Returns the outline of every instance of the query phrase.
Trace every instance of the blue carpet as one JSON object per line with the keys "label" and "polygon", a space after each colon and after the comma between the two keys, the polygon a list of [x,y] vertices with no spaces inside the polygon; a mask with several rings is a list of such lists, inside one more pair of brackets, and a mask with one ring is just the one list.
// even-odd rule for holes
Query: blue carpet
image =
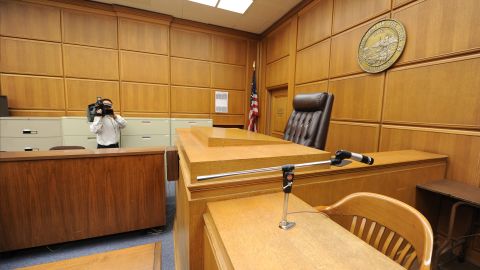
{"label": "blue carpet", "polygon": [[40,247],[4,253],[0,253],[0,270],[14,269],[22,267],[51,262],[104,252],[160,241],[162,246],[162,270],[171,270],[175,269],[174,264],[173,237],[173,222],[175,211],[175,198],[170,196],[167,200],[167,224],[162,232],[155,229],[150,229],[96,238],[77,241],[59,244],[46,247]]}

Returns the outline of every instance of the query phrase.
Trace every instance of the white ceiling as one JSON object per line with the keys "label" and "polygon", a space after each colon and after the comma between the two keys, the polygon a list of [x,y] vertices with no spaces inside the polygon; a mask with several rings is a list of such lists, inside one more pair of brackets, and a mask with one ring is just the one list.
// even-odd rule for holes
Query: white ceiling
{"label": "white ceiling", "polygon": [[184,0],[93,0],[109,4],[116,4],[156,12],[170,15],[179,18],[210,24],[236,29],[259,34],[266,30],[270,26],[279,19],[302,0],[255,0],[243,15],[228,11]]}

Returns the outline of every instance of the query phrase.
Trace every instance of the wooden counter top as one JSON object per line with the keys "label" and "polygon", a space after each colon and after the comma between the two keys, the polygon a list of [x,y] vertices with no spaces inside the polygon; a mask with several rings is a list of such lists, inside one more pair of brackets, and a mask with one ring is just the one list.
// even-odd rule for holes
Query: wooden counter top
{"label": "wooden counter top", "polygon": [[8,152],[0,152],[0,162],[12,161],[33,160],[45,160],[60,159],[83,158],[91,158],[113,156],[120,156],[143,155],[155,154],[164,153],[166,147],[156,147],[152,148],[129,148],[107,149],[99,149],[93,150],[85,149],[65,150],[43,151],[30,151]]}
{"label": "wooden counter top", "polygon": [[218,261],[224,261],[227,269],[373,269],[403,269],[401,266],[342,227],[323,214],[319,213],[312,207],[294,195],[290,195],[288,220],[296,222],[296,226],[288,230],[283,230],[277,227],[281,219],[283,206],[283,192],[258,196],[224,201],[207,203],[208,211],[204,216],[207,232],[212,242],[212,248]]}
{"label": "wooden counter top", "polygon": [[[237,130],[221,133],[222,129],[211,130],[205,129],[177,129],[178,140],[177,145],[181,160],[185,163],[188,168],[189,177],[188,182],[196,183],[196,176],[243,170],[275,166],[287,164],[302,163],[310,162],[320,160],[326,160],[330,158],[330,153],[316,149],[297,144],[263,135],[254,136],[255,133],[244,130]],[[209,146],[209,138],[214,140],[213,146]],[[318,167],[328,168],[329,164]],[[222,141],[224,146],[218,146]],[[206,137],[203,139],[201,134]]]}

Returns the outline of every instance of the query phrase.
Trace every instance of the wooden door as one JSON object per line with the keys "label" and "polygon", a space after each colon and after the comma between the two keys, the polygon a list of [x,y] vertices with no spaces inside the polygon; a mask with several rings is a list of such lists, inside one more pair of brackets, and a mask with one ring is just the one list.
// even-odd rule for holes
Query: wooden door
{"label": "wooden door", "polygon": [[287,110],[288,103],[287,100],[287,89],[270,90],[269,116],[267,120],[268,131],[269,135],[276,137],[283,138],[284,130],[288,119]]}

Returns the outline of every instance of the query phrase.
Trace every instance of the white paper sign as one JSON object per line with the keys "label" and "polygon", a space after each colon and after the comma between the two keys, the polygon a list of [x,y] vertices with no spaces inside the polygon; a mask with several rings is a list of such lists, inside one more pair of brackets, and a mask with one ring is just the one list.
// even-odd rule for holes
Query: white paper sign
{"label": "white paper sign", "polygon": [[215,112],[218,113],[228,113],[228,92],[219,91],[215,91]]}

